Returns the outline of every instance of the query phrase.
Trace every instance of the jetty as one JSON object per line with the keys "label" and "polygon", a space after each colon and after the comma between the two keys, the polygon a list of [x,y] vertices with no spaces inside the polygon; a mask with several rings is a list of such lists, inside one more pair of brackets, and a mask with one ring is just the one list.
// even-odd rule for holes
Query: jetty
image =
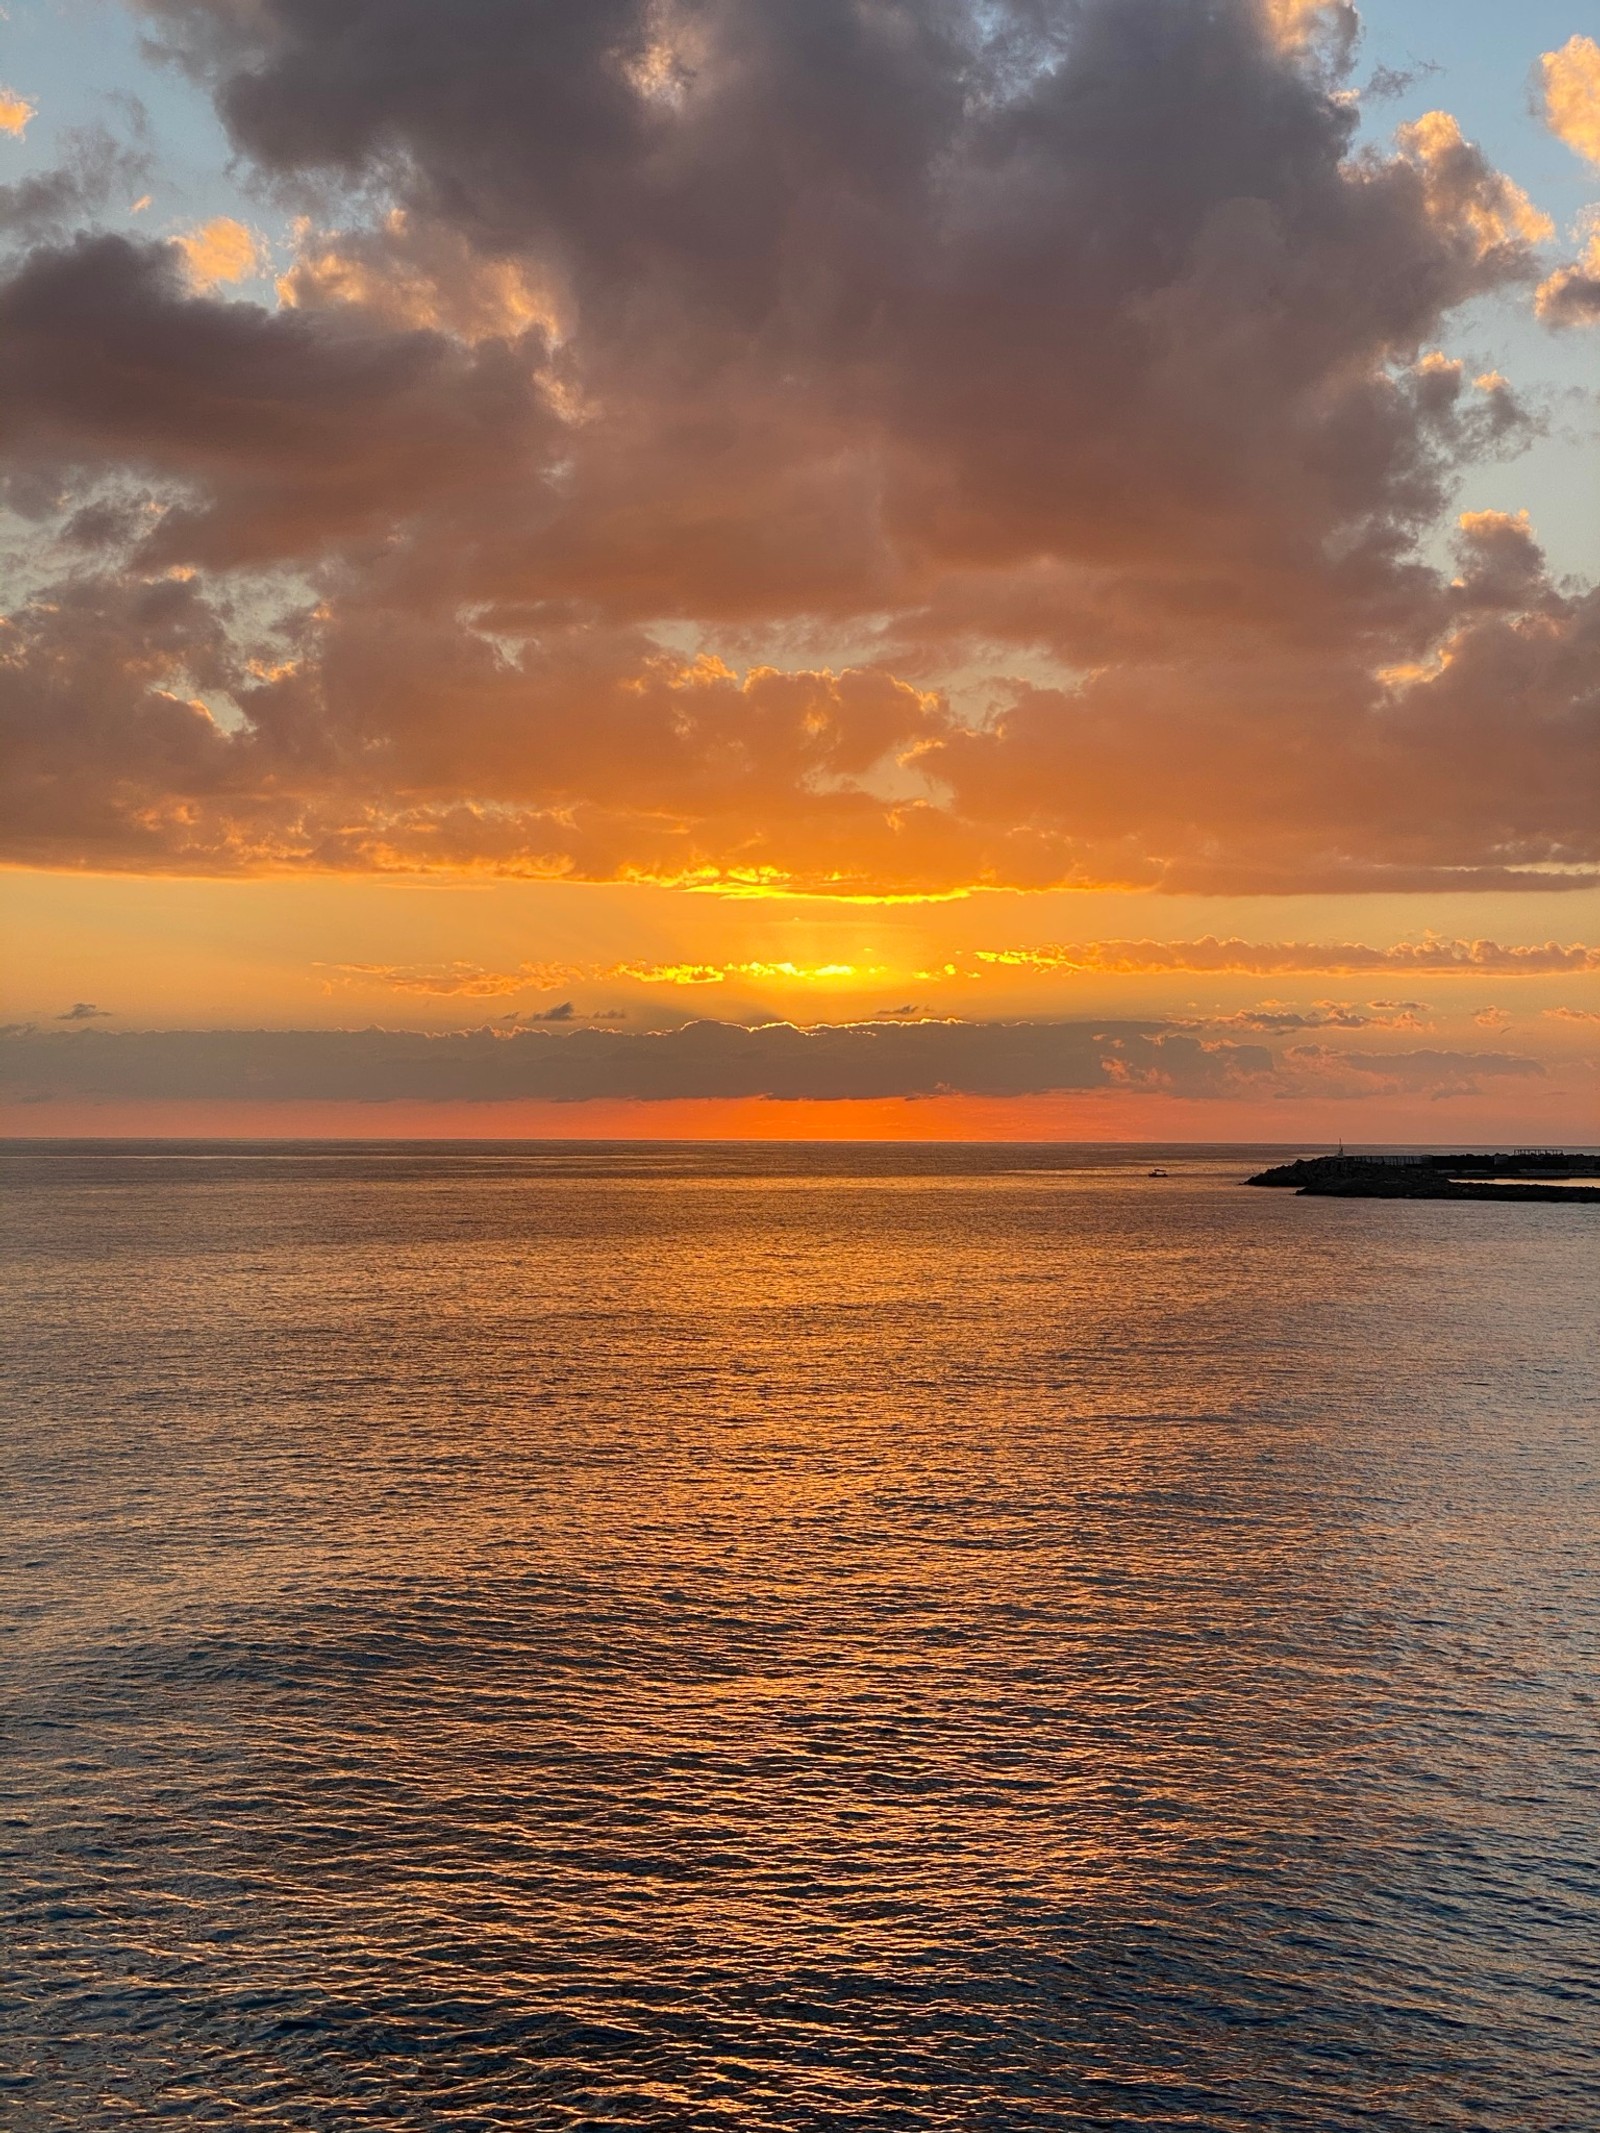
{"label": "jetty", "polygon": [[1354,1155],[1343,1153],[1301,1159],[1266,1170],[1245,1182],[1255,1186],[1295,1190],[1299,1195],[1391,1199],[1581,1202],[1600,1208],[1600,1155],[1528,1148],[1507,1153],[1397,1154]]}

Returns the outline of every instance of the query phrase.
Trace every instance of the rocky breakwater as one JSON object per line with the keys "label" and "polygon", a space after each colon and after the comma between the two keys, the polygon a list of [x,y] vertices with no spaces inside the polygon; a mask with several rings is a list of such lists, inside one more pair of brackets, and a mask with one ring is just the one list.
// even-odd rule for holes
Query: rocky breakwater
{"label": "rocky breakwater", "polygon": [[1471,1153],[1410,1156],[1354,1156],[1342,1154],[1301,1159],[1262,1172],[1246,1181],[1251,1185],[1292,1189],[1302,1195],[1371,1198],[1584,1202],[1600,1208],[1600,1155],[1539,1150],[1496,1154]]}

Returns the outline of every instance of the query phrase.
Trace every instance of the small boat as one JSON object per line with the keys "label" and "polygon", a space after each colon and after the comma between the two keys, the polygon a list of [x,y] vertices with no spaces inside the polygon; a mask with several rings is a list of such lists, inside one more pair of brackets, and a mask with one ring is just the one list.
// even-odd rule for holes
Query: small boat
{"label": "small boat", "polygon": [[1166,1178],[1169,1174],[1166,1169],[1159,1167],[1155,1167],[1148,1172],[1148,1176],[1152,1178]]}

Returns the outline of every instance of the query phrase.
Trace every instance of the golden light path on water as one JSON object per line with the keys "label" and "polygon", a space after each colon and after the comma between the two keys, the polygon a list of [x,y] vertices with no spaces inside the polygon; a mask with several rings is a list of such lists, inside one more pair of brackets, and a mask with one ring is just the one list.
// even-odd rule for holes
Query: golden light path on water
{"label": "golden light path on water", "polygon": [[1600,1823],[1596,1823],[1600,1474],[1591,1332],[1600,1232],[1581,1209],[1297,1201],[1240,1187],[1248,1156],[1120,1151],[995,1148],[572,1148],[7,1151],[8,1700],[3,1869],[15,1930],[4,2024],[19,2126],[191,2122],[280,2127],[1078,2127],[1566,2129],[1600,2122]]}

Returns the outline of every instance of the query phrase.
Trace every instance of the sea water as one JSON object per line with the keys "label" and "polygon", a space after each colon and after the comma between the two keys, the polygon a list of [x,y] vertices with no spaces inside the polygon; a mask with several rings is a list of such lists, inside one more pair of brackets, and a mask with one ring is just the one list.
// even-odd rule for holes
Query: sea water
{"label": "sea water", "polygon": [[247,2128],[1305,2128],[1577,2133],[1600,2126],[1600,1219],[1582,1207],[1315,1201],[1245,1187],[1250,1151],[851,1147],[281,1146],[13,1146],[5,1153],[3,1997],[0,2106],[17,2132],[177,2123]]}

